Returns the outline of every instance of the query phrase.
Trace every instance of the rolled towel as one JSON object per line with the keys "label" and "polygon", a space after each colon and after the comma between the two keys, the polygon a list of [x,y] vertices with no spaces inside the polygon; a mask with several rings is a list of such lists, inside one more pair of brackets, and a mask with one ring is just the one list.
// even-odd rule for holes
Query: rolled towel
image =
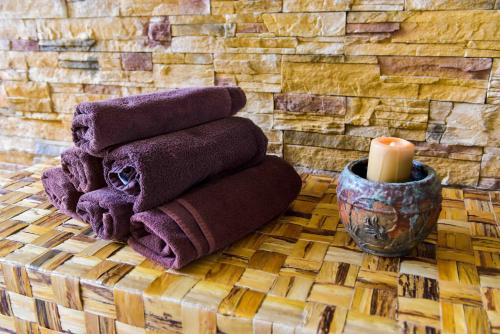
{"label": "rolled towel", "polygon": [[61,155],[61,163],[62,169],[76,189],[80,192],[89,192],[106,186],[102,164],[102,158],[96,157],[89,154],[77,147],[73,147],[64,151]]}
{"label": "rolled towel", "polygon": [[69,216],[76,219],[80,219],[76,212],[77,203],[82,193],[77,191],[66,175],[60,167],[47,169],[42,175],[41,180],[50,202],[60,211]]}
{"label": "rolled towel", "polygon": [[130,201],[134,201],[134,212],[139,212],[151,209],[170,201],[192,186],[210,177],[215,176],[221,173],[251,166],[261,162],[265,156],[267,147],[267,139],[261,129],[247,119],[235,117],[231,117],[197,126],[192,128],[168,134],[123,145],[108,153],[103,162],[106,182],[109,186],[126,194]]}
{"label": "rolled towel", "polygon": [[109,188],[103,188],[86,193],[81,196],[78,202],[76,212],[86,222],[90,224],[93,230],[99,238],[106,239],[110,239],[120,241],[126,241],[130,232],[130,219],[133,213],[132,208],[132,203],[128,201],[123,195]]}
{"label": "rolled towel", "polygon": [[104,156],[106,150],[115,145],[172,132],[233,115],[245,105],[246,97],[243,91],[237,87],[203,87],[201,88],[188,88],[126,97],[94,102],[84,102],[77,106],[72,125],[73,140],[76,146],[93,155]]}
{"label": "rolled towel", "polygon": [[284,212],[300,190],[301,178],[289,164],[280,158],[268,156],[261,164],[222,178],[207,182],[182,195],[178,199],[155,209],[134,214],[131,219],[131,236],[128,241],[129,245],[143,255],[169,268],[179,268],[198,258],[221,249],[263,225]]}

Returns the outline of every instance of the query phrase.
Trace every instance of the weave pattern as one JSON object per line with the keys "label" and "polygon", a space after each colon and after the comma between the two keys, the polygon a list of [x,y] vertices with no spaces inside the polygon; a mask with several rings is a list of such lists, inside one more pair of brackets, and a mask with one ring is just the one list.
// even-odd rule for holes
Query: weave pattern
{"label": "weave pattern", "polygon": [[40,180],[41,172],[50,165],[34,165],[17,173],[0,176],[0,332],[19,333],[173,333],[183,331],[187,333],[328,333],[500,333],[500,192],[445,188],[443,192],[443,210],[436,230],[406,258],[384,258],[362,253],[353,242],[340,222],[337,209],[334,178],[303,174],[303,190],[285,215],[226,249],[197,261],[179,271],[167,270],[146,259],[124,244],[97,239],[88,225],[57,212],[46,199]]}

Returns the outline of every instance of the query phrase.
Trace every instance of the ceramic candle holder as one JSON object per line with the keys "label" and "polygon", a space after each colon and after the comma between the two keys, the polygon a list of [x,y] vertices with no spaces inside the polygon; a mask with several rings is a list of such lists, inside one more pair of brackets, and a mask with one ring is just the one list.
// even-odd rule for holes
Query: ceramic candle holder
{"label": "ceramic candle holder", "polygon": [[410,180],[403,183],[384,183],[371,181],[366,178],[368,158],[350,162],[340,175],[337,188],[337,196],[341,221],[356,243],[362,250],[375,255],[392,257],[405,255],[431,232],[437,222],[441,208],[442,197],[440,180],[432,168],[420,162],[414,160]]}

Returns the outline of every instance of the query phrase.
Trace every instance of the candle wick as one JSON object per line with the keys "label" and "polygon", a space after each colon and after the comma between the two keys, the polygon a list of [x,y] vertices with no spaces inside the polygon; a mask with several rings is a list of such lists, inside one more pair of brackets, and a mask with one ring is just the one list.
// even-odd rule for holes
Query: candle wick
{"label": "candle wick", "polygon": [[394,146],[393,147],[397,145],[397,143],[396,142],[392,142],[388,145],[390,146]]}

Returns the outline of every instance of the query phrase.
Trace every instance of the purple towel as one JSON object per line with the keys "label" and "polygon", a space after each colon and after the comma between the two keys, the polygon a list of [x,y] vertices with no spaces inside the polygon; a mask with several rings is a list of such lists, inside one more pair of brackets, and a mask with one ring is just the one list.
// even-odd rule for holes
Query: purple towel
{"label": "purple towel", "polygon": [[246,97],[243,91],[237,87],[203,87],[201,88],[188,88],[126,97],[94,102],[84,102],[77,106],[72,125],[73,140],[76,146],[93,155],[104,156],[106,150],[116,145],[172,132],[233,115],[245,105]]}
{"label": "purple towel", "polygon": [[82,193],[77,191],[73,185],[60,167],[47,169],[42,175],[42,183],[50,201],[59,211],[76,219],[81,219],[76,212],[76,205]]}
{"label": "purple towel", "polygon": [[231,117],[208,123],[184,130],[127,144],[109,152],[104,161],[105,179],[109,186],[126,194],[130,200],[134,202],[134,212],[140,212],[154,208],[171,200],[192,186],[210,177],[215,176],[221,173],[251,166],[261,162],[265,156],[267,147],[267,139],[261,129],[247,119],[236,117]]}
{"label": "purple towel", "polygon": [[128,242],[136,251],[166,267],[179,268],[198,258],[216,251],[243,237],[284,212],[300,191],[301,183],[300,177],[290,165],[280,158],[268,156],[261,164],[222,178],[210,181],[193,189],[171,202],[155,209],[134,214],[131,220],[131,235]]}
{"label": "purple towel", "polygon": [[77,205],[77,213],[83,220],[91,225],[93,230],[99,238],[106,239],[110,239],[120,241],[126,241],[129,235],[130,225],[130,218],[133,214],[132,205],[122,194],[108,188],[103,188],[89,192],[81,196]]}
{"label": "purple towel", "polygon": [[101,188],[106,186],[102,164],[102,159],[89,154],[77,147],[72,147],[63,152],[61,156],[61,163],[62,169],[76,189],[80,192],[87,192]]}

